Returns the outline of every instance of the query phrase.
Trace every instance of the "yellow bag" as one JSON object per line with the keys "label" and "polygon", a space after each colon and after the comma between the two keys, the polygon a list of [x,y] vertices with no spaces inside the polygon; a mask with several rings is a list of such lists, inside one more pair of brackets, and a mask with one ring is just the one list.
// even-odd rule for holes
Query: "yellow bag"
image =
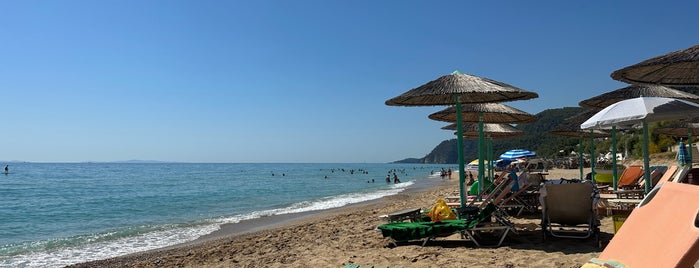
{"label": "yellow bag", "polygon": [[433,222],[438,222],[442,220],[452,220],[457,218],[456,214],[450,208],[443,199],[440,198],[437,202],[430,210],[428,215]]}

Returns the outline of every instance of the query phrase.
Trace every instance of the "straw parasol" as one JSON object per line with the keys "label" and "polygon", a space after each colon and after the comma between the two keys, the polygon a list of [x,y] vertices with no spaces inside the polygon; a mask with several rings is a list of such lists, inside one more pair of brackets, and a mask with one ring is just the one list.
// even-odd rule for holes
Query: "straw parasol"
{"label": "straw parasol", "polygon": [[463,73],[456,71],[451,74],[443,76],[386,101],[385,104],[391,106],[424,106],[453,105],[456,103],[455,96],[460,103],[480,103],[522,100],[537,98],[539,94],[532,92],[526,91],[508,84],[489,79]]}
{"label": "straw parasol", "polygon": [[[606,137],[610,135],[607,132],[595,129],[591,130],[582,130],[579,125],[596,113],[593,111],[586,111],[568,118],[561,124],[550,131],[551,134],[570,137],[579,137],[579,158],[580,166],[579,164],[580,179],[583,180],[583,153],[582,155],[583,148],[582,144],[584,138],[590,138],[591,140],[592,148],[591,146],[592,155],[594,155],[594,142],[592,142],[595,137]],[[616,167],[615,165],[613,173],[616,174]],[[616,163],[616,158],[613,159],[614,163]],[[616,156],[616,151],[612,153]],[[594,174],[594,167],[593,172]]]}
{"label": "straw parasol", "polygon": [[[508,124],[484,123],[483,126],[483,132],[491,137],[492,139],[507,138],[519,136],[524,134],[524,132]],[[464,123],[462,127],[463,128],[462,133],[464,137],[469,138],[478,138],[478,124],[472,123]],[[447,130],[456,130],[456,124],[451,124],[441,128]]]}
{"label": "straw parasol", "polygon": [[[455,71],[451,74],[440,77],[421,86],[410,90],[396,97],[387,100],[385,104],[391,106],[424,106],[447,105],[455,105],[460,118],[461,103],[474,103],[524,100],[538,97],[538,94],[531,92],[497,81]],[[463,185],[465,178],[465,169],[463,161],[463,138],[461,134],[462,130],[461,128],[462,120],[458,117],[457,124],[457,149],[459,165],[459,173],[461,205],[465,207],[465,200],[463,192]],[[483,172],[482,153],[481,146],[479,146],[479,181]],[[482,130],[479,134],[479,145],[483,142]]]}
{"label": "straw parasol", "polygon": [[[459,122],[456,120],[461,120],[464,122],[478,122],[479,124],[486,123],[528,123],[536,121],[536,116],[506,105],[495,103],[476,103],[463,106],[460,112],[454,107],[450,107],[435,113],[428,115],[430,119],[447,122]],[[479,131],[479,160],[483,158],[482,152],[480,153],[483,149],[485,137],[480,135],[483,131]],[[483,186],[484,172],[484,167],[482,171],[479,164],[479,186]],[[488,147],[492,146],[491,139],[488,139]]]}
{"label": "straw parasol", "polygon": [[[482,118],[485,123],[531,123],[536,121],[536,116],[530,114],[507,105],[496,103],[476,103],[462,106],[461,120],[464,122],[479,122],[479,114],[482,114]],[[445,109],[429,115],[429,118],[437,121],[450,122],[457,122],[457,115],[456,108],[452,106]]]}
{"label": "straw parasol", "polygon": [[613,79],[633,84],[640,83],[660,84],[673,86],[674,85],[699,85],[699,44],[691,47],[649,59],[633,65],[615,71],[610,75]]}
{"label": "straw parasol", "polygon": [[688,137],[692,133],[699,133],[699,123],[693,122],[673,122],[671,124],[654,129],[654,133],[666,135],[674,137]]}
{"label": "straw parasol", "polygon": [[688,122],[674,122],[669,125],[665,126],[655,129],[655,133],[660,134],[676,137],[687,137],[688,145],[688,155],[689,159],[693,159],[692,140],[694,133],[699,133],[699,123],[695,122]]}
{"label": "straw parasol", "polygon": [[632,85],[599,95],[579,102],[579,105],[585,108],[596,110],[600,110],[610,105],[623,100],[639,97],[662,97],[687,100],[692,102],[699,103],[699,96],[686,92],[659,85],[649,85],[645,84],[643,85]]}
{"label": "straw parasol", "polygon": [[[488,142],[487,145],[487,158],[491,160],[488,163],[489,177],[494,176],[494,170],[492,166],[493,152],[492,140],[499,139],[511,138],[523,135],[524,132],[508,124],[484,123],[482,130]],[[475,140],[479,139],[479,124],[475,123],[471,123],[463,122],[463,138],[468,139]],[[451,124],[441,128],[447,130],[456,130],[456,124]],[[453,134],[458,135],[458,132]]]}

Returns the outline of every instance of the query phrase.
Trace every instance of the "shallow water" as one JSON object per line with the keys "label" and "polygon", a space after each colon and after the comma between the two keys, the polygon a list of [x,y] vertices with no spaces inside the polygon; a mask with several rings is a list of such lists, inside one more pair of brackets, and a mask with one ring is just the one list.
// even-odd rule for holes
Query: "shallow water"
{"label": "shallow water", "polygon": [[[408,188],[428,184],[430,172],[450,167],[445,165],[381,164],[188,164],[178,163],[156,164],[74,163],[65,164],[46,163],[12,163],[9,174],[0,174],[0,267],[58,267],[74,263],[106,258],[188,242],[216,230],[223,224],[265,216],[327,209],[370,200],[398,193]],[[395,169],[402,183],[385,183],[386,173]]]}

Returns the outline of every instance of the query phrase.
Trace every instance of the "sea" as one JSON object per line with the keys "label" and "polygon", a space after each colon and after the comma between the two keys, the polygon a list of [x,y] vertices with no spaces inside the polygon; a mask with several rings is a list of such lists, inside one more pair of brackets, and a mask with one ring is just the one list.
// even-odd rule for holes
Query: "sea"
{"label": "sea", "polygon": [[[211,164],[193,163],[9,163],[9,174],[0,173],[0,267],[61,267],[72,264],[113,257],[186,243],[220,229],[223,224],[234,224],[246,220],[269,216],[326,210],[377,199],[417,187],[429,186],[440,181],[439,170],[455,167],[446,165],[366,163],[330,164],[215,163]],[[396,173],[401,183],[386,182],[386,175]]]}

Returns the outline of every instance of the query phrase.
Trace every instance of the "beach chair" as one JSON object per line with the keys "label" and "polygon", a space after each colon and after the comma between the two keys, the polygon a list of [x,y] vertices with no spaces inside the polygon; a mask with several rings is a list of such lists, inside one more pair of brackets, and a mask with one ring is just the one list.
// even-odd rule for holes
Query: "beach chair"
{"label": "beach chair", "polygon": [[[477,201],[479,206],[483,206],[489,202],[490,202],[500,195],[505,188],[509,185],[511,187],[512,179],[505,175],[501,175],[496,182],[495,186],[489,187],[491,190],[487,195],[483,195],[483,201],[478,201],[476,196],[467,196],[467,206],[475,206]],[[460,202],[447,202],[448,206],[456,208],[456,207],[460,207]]]}
{"label": "beach chair", "polygon": [[599,222],[594,211],[594,186],[589,182],[581,183],[553,184],[545,184],[545,194],[542,198],[542,219],[541,224],[543,237],[545,241],[549,235],[554,237],[571,238],[588,238],[594,235],[596,244],[598,242],[599,234]]}
{"label": "beach chair", "polygon": [[627,189],[638,187],[637,182],[643,175],[644,173],[642,166],[634,165],[626,168],[621,175],[618,180],[617,185],[618,188]]}
{"label": "beach chair", "polygon": [[[493,221],[493,216],[497,209],[491,202],[475,215],[460,219],[454,220],[445,220],[437,222],[397,222],[382,224],[376,228],[381,231],[383,237],[389,237],[396,247],[400,242],[416,241],[414,240],[422,241],[421,245],[424,246],[435,238],[460,233],[463,240],[471,241],[479,247],[486,246],[500,246],[509,232],[513,228],[509,225],[503,224],[497,220]],[[484,244],[483,236],[487,233],[498,233],[496,244]]]}
{"label": "beach chair", "polygon": [[510,195],[498,205],[501,208],[507,210],[515,210],[518,217],[523,211],[534,212],[538,212],[539,204],[539,195],[538,191],[540,186],[543,181],[543,176],[540,174],[530,174],[522,173],[527,176],[519,176],[522,178],[528,178],[525,180],[520,180],[520,189]]}
{"label": "beach chair", "polygon": [[686,176],[692,168],[691,166],[683,166],[677,171],[675,175],[672,179],[671,181],[674,182],[680,183],[684,181],[686,177]]}
{"label": "beach chair", "polygon": [[618,266],[602,266],[603,267],[693,267],[699,258],[699,230],[698,226],[699,210],[699,186],[668,182],[659,185],[650,192],[646,197],[631,213],[610,242],[599,256],[582,267],[598,267],[607,264],[614,263]]}
{"label": "beach chair", "polygon": [[675,174],[679,169],[679,167],[677,166],[670,166],[661,177],[658,181],[653,184],[653,187],[655,187],[660,184],[663,183],[670,181],[674,176]]}
{"label": "beach chair", "polygon": [[[651,182],[651,188],[657,184],[662,176],[663,176],[663,171],[660,169],[653,169],[650,174]],[[638,185],[639,189],[644,189],[645,187],[645,180],[642,178],[640,178],[638,182]]]}

